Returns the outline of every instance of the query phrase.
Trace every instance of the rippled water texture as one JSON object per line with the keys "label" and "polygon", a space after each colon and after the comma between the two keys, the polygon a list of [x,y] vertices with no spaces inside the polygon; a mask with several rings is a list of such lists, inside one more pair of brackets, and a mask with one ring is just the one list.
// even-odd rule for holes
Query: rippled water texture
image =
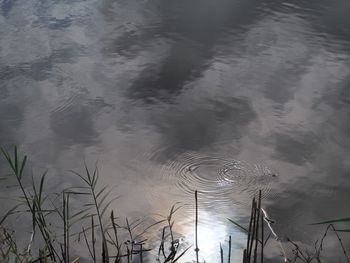
{"label": "rippled water texture", "polygon": [[186,156],[181,156],[165,165],[161,171],[164,176],[170,176],[169,181],[185,195],[187,200],[193,199],[193,194],[196,189],[200,189],[200,193],[207,198],[206,202],[201,202],[208,207],[223,208],[235,204],[245,204],[249,203],[259,190],[262,190],[263,197],[267,197],[270,191],[270,183],[278,176],[268,168],[262,165],[254,164],[250,164],[245,162],[234,160],[229,160],[211,157],[201,156],[187,153]]}
{"label": "rippled water texture", "polygon": [[[324,219],[349,216],[350,128],[350,2],[346,0],[277,1],[273,0],[90,0],[81,1],[0,0],[0,145],[6,147],[16,144],[29,155],[34,169],[49,169],[51,189],[67,187],[75,183],[68,170],[82,171],[83,160],[92,165],[98,160],[102,183],[114,184],[116,195],[121,195],[114,207],[122,214],[134,217],[156,213],[166,214],[176,200],[182,204],[176,231],[190,243],[193,233],[194,189],[199,191],[202,244],[201,256],[214,263],[218,258],[218,243],[231,234],[236,243],[234,255],[240,256],[245,236],[229,224],[226,218],[233,218],[241,222],[247,221],[251,197],[261,188],[265,208],[276,222],[275,229],[278,234],[309,244],[318,237],[321,230],[306,224]],[[266,256],[279,258],[279,252],[271,250]],[[1,162],[1,173],[6,170]]]}

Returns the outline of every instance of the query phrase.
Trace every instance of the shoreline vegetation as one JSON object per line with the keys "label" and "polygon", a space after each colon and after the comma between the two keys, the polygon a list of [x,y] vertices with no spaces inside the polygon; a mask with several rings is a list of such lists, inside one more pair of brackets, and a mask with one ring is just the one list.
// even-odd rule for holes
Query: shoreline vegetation
{"label": "shoreline vegetation", "polygon": [[[72,171],[81,181],[81,185],[65,189],[61,192],[48,195],[45,191],[46,172],[42,174],[39,179],[34,177],[23,180],[28,156],[20,156],[15,146],[12,154],[1,148],[2,154],[9,166],[10,174],[4,176],[0,175],[0,183],[10,179],[16,181],[16,188],[20,192],[19,196],[13,197],[16,201],[11,209],[0,213],[0,262],[20,262],[24,263],[35,262],[60,262],[67,263],[90,262],[117,263],[128,262],[152,262],[171,263],[180,262],[184,255],[191,249],[195,251],[195,258],[191,261],[199,263],[201,238],[198,234],[197,228],[200,217],[198,213],[198,192],[194,191],[195,213],[195,243],[183,246],[173,230],[175,213],[182,207],[177,204],[172,206],[168,215],[160,220],[146,224],[143,220],[139,219],[134,221],[124,220],[116,216],[110,206],[115,199],[111,197],[112,189],[107,186],[100,186],[98,182],[99,174],[96,165],[93,170],[89,170],[85,163],[85,174],[80,174]],[[344,218],[315,223],[327,225],[325,231],[312,250],[303,247],[290,239],[286,241],[291,247],[290,251],[286,251],[273,228],[273,222],[261,206],[261,191],[259,191],[257,198],[253,198],[250,217],[247,228],[232,219],[228,219],[234,227],[247,234],[246,246],[242,253],[242,263],[270,262],[264,258],[264,249],[269,240],[274,239],[280,244],[281,254],[280,262],[326,262],[323,256],[325,239],[332,232],[336,237],[345,262],[350,263],[348,253],[341,239],[340,232],[350,232],[350,229],[338,229],[336,223],[350,223],[350,218]],[[232,244],[231,235],[228,240],[218,244],[219,257],[216,262],[233,262],[231,254]],[[143,234],[155,228],[160,229],[157,253],[150,253],[155,248],[150,248]],[[30,232],[25,231],[18,233],[19,229],[9,229],[7,222],[16,216],[23,217],[30,228]],[[84,199],[78,210],[72,205],[73,200]],[[88,256],[83,258],[78,255],[82,250]],[[16,240],[19,236],[22,242]],[[24,244],[23,239],[27,240]]]}

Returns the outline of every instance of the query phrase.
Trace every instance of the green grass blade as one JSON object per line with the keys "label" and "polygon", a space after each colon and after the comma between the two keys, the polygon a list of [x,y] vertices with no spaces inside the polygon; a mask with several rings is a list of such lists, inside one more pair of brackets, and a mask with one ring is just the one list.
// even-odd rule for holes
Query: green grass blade
{"label": "green grass blade", "polygon": [[350,222],[350,217],[346,218],[340,218],[331,220],[323,221],[315,223],[310,224],[312,225],[325,224],[337,223],[340,222]]}
{"label": "green grass blade", "polygon": [[23,173],[25,165],[26,165],[27,160],[27,156],[24,156],[23,161],[22,159],[21,167],[19,173],[19,177],[22,178]]}
{"label": "green grass blade", "polygon": [[89,181],[84,178],[83,176],[76,172],[71,170],[70,172],[76,175],[83,180],[86,184],[90,185]]}
{"label": "green grass blade", "polygon": [[34,200],[33,202],[31,211],[32,215],[32,226],[33,232],[35,232],[36,222],[37,222],[36,217],[36,206]]}
{"label": "green grass blade", "polygon": [[90,209],[91,211],[91,207],[89,207],[84,209],[83,209],[77,212],[70,216],[70,219],[72,219],[84,213],[89,211]]}
{"label": "green grass blade", "polygon": [[39,202],[38,198],[38,194],[36,188],[34,180],[34,179],[33,175],[31,179],[32,186],[33,192],[34,190],[33,197],[33,201]]}
{"label": "green grass blade", "polygon": [[101,213],[101,217],[102,217],[112,202],[119,198],[120,197],[115,197],[117,198],[114,198],[107,203],[103,209]]}
{"label": "green grass blade", "polygon": [[7,211],[5,215],[0,219],[0,225],[2,225],[5,220],[11,215],[14,213],[15,213],[16,209],[21,205],[19,204],[17,205],[16,205]]}
{"label": "green grass blade", "polygon": [[65,191],[65,193],[75,195],[91,195],[91,193],[89,192],[84,192],[70,191]]}
{"label": "green grass blade", "polygon": [[350,232],[350,229],[336,229],[337,232]]}
{"label": "green grass blade", "polygon": [[47,172],[48,171],[45,171],[41,178],[40,182],[39,193],[39,203],[42,204],[42,199],[44,187],[44,183]]}
{"label": "green grass blade", "polygon": [[18,170],[19,172],[18,167],[18,157],[17,146],[15,146],[14,149],[14,165],[16,173],[18,174]]}
{"label": "green grass blade", "polygon": [[101,194],[107,189],[108,185],[104,186],[96,195],[96,199],[98,199]]}
{"label": "green grass blade", "polygon": [[[112,189],[111,189],[105,193],[98,202],[98,207],[101,207],[103,203],[109,195],[111,193]],[[96,198],[97,200],[97,197]]]}
{"label": "green grass blade", "polygon": [[135,236],[134,239],[139,239],[139,237],[140,237],[145,233],[146,233],[148,229],[152,228],[152,227],[162,223],[166,221],[166,219],[164,219],[159,221],[158,221],[145,228],[142,232]]}
{"label": "green grass blade", "polygon": [[179,256],[172,261],[172,263],[174,263],[178,261],[192,246],[190,246],[184,250]]}
{"label": "green grass blade", "polygon": [[86,174],[88,179],[87,181],[88,181],[89,186],[92,186],[92,180],[91,175],[86,163],[84,163],[85,167]]}
{"label": "green grass blade", "polygon": [[238,227],[242,230],[248,233],[248,230],[242,226],[238,223],[231,219],[227,218],[231,223]]}
{"label": "green grass blade", "polygon": [[95,167],[92,180],[92,187],[94,190],[98,181],[99,175],[99,171],[97,167],[97,163],[95,166]]}
{"label": "green grass blade", "polygon": [[3,155],[9,164],[12,170],[15,172],[15,167],[9,154],[5,149],[1,148],[1,151]]}

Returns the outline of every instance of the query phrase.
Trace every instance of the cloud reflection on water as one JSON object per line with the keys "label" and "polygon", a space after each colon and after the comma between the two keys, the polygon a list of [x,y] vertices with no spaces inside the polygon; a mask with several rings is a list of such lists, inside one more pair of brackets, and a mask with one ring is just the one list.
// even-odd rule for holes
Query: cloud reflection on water
{"label": "cloud reflection on water", "polygon": [[[56,168],[73,169],[86,157],[92,160],[100,159],[105,181],[109,183],[118,182],[124,186],[117,190],[135,202],[135,210],[154,211],[164,209],[161,202],[158,207],[152,207],[148,199],[138,200],[159,185],[159,192],[169,204],[177,193],[172,194],[165,178],[159,172],[159,166],[189,151],[217,155],[254,162],[264,161],[278,170],[281,175],[271,200],[271,210],[283,227],[293,215],[301,215],[287,234],[302,226],[305,220],[319,215],[318,210],[326,217],[326,211],[337,202],[343,206],[347,189],[341,187],[347,179],[349,155],[349,93],[348,16],[344,12],[348,4],[341,0],[337,2],[315,1],[288,3],[272,1],[144,1],[87,1],[61,2],[32,0],[25,3],[17,1],[3,1],[1,6],[0,29],[0,66],[1,92],[0,97],[2,120],[0,124],[1,144],[21,143],[34,160]],[[220,220],[218,232],[225,236],[224,223]],[[312,206],[303,202],[314,194]],[[130,212],[124,203],[121,210]],[[322,199],[322,207],[315,203]],[[64,182],[65,176],[57,176]]]}

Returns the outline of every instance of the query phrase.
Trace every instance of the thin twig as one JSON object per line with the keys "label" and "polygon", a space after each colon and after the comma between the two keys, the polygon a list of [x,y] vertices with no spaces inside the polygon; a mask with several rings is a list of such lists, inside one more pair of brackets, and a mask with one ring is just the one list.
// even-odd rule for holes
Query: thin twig
{"label": "thin twig", "polygon": [[264,223],[263,216],[261,216],[261,241],[262,239],[261,246],[261,263],[263,263],[264,255],[264,226],[263,221]]}
{"label": "thin twig", "polygon": [[246,249],[245,254],[244,252],[246,262],[249,263],[250,260],[248,260],[249,250],[251,234],[253,219],[254,207],[255,199],[254,197],[252,201],[251,214],[249,224],[248,233]]}
{"label": "thin twig", "polygon": [[229,246],[228,250],[229,248],[228,253],[228,263],[230,263],[231,259],[231,234],[229,237],[229,243],[228,241]]}
{"label": "thin twig", "polygon": [[220,253],[221,259],[221,263],[223,263],[223,250],[220,242]]}
{"label": "thin twig", "polygon": [[258,240],[258,235],[260,216],[261,200],[261,190],[259,190],[258,205],[257,211],[256,226],[256,232],[255,237],[256,237],[254,253],[254,262],[258,261],[257,260],[257,256]]}
{"label": "thin twig", "polygon": [[195,243],[196,249],[195,247],[196,257],[196,262],[199,263],[199,258],[198,251],[199,253],[198,243],[198,194],[196,189],[195,191],[195,214],[196,212],[195,217]]}

